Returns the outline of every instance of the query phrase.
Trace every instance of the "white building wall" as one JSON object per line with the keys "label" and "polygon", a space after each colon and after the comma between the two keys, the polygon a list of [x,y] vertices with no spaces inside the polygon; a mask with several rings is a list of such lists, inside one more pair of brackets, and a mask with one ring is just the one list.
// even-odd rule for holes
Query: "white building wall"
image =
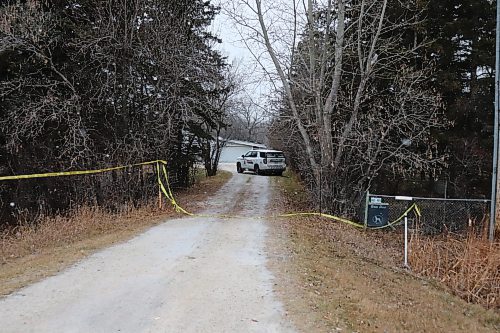
{"label": "white building wall", "polygon": [[226,146],[224,147],[223,147],[219,161],[221,163],[235,163],[236,165],[236,159],[242,155],[246,154],[249,150],[252,150],[252,147],[246,146]]}

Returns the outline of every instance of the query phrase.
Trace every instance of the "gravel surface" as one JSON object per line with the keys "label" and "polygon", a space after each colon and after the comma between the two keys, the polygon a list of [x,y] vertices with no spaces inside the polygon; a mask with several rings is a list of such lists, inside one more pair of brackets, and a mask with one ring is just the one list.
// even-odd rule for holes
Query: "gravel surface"
{"label": "gravel surface", "polygon": [[[170,220],[125,243],[114,246],[93,255],[58,275],[44,280],[0,300],[0,332],[288,332],[294,331],[273,291],[273,277],[266,267],[266,254],[264,246],[267,230],[266,221],[251,217],[265,214],[270,192],[270,177],[248,174],[235,175],[207,204],[204,214],[235,214],[249,218],[229,219],[194,217]],[[232,170],[232,165],[222,167]]]}

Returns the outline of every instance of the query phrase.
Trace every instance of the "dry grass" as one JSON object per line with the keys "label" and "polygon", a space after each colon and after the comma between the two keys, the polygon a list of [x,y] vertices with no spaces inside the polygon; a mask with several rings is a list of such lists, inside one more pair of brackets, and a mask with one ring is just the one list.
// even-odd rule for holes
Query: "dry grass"
{"label": "dry grass", "polygon": [[[30,225],[24,225],[0,232],[0,295],[6,295],[17,289],[51,275],[70,265],[94,252],[111,244],[124,241],[163,221],[168,218],[180,216],[163,201],[163,209],[158,209],[158,202],[156,201],[138,208],[128,205],[124,205],[119,213],[110,213],[95,207],[81,207],[68,216],[45,217],[40,219],[36,226]],[[199,178],[194,187],[181,191],[176,191],[177,201],[189,210],[195,212],[204,207],[204,202],[211,194],[219,189],[231,176],[230,172],[220,171],[217,176],[208,178]]]}
{"label": "dry grass", "polygon": [[410,247],[410,264],[413,270],[424,276],[435,278],[451,288],[453,292],[469,302],[481,304],[488,308],[500,309],[500,242],[489,242],[487,238],[473,231],[469,231],[465,236],[449,234],[444,236],[432,238],[415,235],[411,240]]}
{"label": "dry grass", "polygon": [[160,211],[155,203],[139,208],[126,208],[122,212],[113,214],[103,210],[98,207],[90,207],[84,206],[72,212],[67,216],[44,217],[39,220],[36,225],[30,225],[26,224],[10,229],[4,230],[0,236],[0,255],[1,263],[5,263],[12,258],[18,258],[30,255],[35,255],[47,248],[54,247],[63,246],[89,238],[108,233],[133,227],[133,221],[137,221],[164,215],[166,215],[166,212]]}
{"label": "dry grass", "polygon": [[[468,304],[460,298],[449,293],[445,286],[433,279],[423,279],[403,269],[403,249],[401,231],[388,231],[366,232],[349,226],[317,218],[283,219],[274,221],[271,230],[273,237],[268,245],[271,256],[270,267],[277,278],[275,287],[285,304],[286,309],[300,331],[307,332],[333,332],[337,331],[364,332],[496,332],[500,329],[500,314],[492,310],[487,310],[478,305]],[[294,178],[277,178],[274,202],[283,211],[307,209],[307,197]]]}

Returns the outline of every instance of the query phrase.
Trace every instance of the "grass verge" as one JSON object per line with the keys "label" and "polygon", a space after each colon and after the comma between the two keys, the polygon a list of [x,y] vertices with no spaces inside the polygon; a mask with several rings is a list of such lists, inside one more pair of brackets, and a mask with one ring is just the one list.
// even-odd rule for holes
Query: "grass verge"
{"label": "grass verge", "polygon": [[[277,278],[275,287],[285,304],[286,309],[300,331],[307,332],[336,332],[340,331],[363,332],[497,332],[500,327],[500,314],[493,310],[487,310],[478,305],[469,304],[449,292],[446,286],[433,279],[423,279],[402,268],[402,233],[385,231],[369,232],[355,229],[349,226],[317,218],[284,219],[275,220],[271,229],[273,242],[268,245],[271,259],[270,267]],[[294,176],[275,178],[275,203],[280,211],[305,210],[309,207],[307,195]]]}
{"label": "grass verge", "polygon": [[448,286],[456,294],[471,303],[481,304],[487,308],[493,308],[500,310],[500,241],[491,242],[485,237],[474,231],[470,231],[465,235],[459,235],[449,234],[432,238],[415,235],[410,241],[410,254],[409,258],[412,269],[422,275],[437,279]]}
{"label": "grass verge", "polygon": [[[63,217],[59,216],[42,218],[36,227],[22,226],[11,230],[7,230],[0,234],[0,296],[8,294],[20,288],[49,276],[53,275],[83,258],[107,246],[127,240],[149,228],[162,222],[169,218],[179,217],[178,213],[174,212],[164,200],[163,205],[164,209],[158,209],[158,201],[141,207],[125,209],[120,214],[113,214],[94,207],[83,207],[74,212],[70,217]],[[204,201],[213,193],[222,187],[231,177],[231,173],[226,171],[219,171],[217,176],[208,178],[200,177],[192,188],[175,192],[177,201],[190,211],[196,212],[204,207]]]}

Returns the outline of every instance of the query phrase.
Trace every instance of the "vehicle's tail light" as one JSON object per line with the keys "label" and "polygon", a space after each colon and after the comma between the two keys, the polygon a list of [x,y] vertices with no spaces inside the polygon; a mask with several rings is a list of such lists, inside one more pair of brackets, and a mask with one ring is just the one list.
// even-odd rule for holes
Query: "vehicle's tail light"
{"label": "vehicle's tail light", "polygon": [[267,158],[264,158],[263,161],[264,164],[267,164]]}

